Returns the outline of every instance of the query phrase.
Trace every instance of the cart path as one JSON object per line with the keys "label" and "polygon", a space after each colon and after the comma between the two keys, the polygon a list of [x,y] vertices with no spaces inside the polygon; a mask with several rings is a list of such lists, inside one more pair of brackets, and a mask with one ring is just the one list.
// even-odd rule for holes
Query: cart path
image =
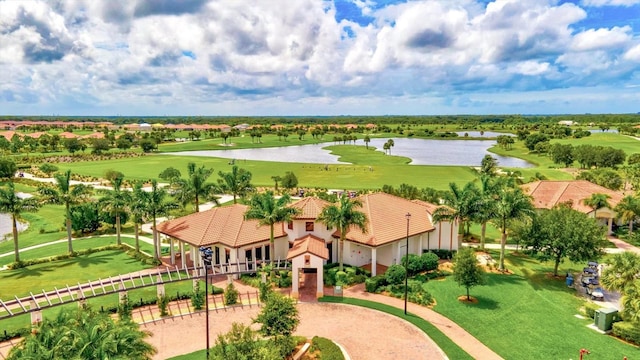
{"label": "cart path", "polygon": [[[418,316],[434,325],[461,348],[477,360],[492,360],[503,359],[501,357],[453,321],[442,315],[426,307],[408,302],[407,311]],[[388,305],[393,306],[397,308],[404,309],[404,300],[383,295],[365,292],[363,283],[349,288],[344,289],[344,296],[371,301]]]}

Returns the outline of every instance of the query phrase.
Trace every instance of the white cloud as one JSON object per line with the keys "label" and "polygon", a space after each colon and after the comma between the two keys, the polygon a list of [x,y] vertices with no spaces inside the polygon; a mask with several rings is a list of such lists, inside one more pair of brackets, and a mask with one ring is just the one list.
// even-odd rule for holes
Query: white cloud
{"label": "white cloud", "polygon": [[627,51],[624,55],[624,59],[633,61],[638,62],[640,62],[640,44],[638,44]]}
{"label": "white cloud", "polygon": [[601,29],[589,29],[575,35],[572,42],[571,47],[572,50],[580,51],[613,48],[619,47],[629,43],[632,39],[632,30],[630,26],[624,26],[622,27],[614,27],[611,29],[599,28]]}
{"label": "white cloud", "polygon": [[585,6],[595,7],[610,6],[623,6],[628,7],[640,4],[640,0],[582,0],[582,4]]}

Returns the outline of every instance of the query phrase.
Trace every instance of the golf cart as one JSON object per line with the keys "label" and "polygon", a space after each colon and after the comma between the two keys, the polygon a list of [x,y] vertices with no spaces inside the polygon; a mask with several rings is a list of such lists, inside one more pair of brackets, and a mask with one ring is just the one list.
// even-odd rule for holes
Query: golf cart
{"label": "golf cart", "polygon": [[593,288],[589,286],[589,287],[586,288],[586,292],[590,295],[592,300],[604,301],[604,293],[602,288],[598,286],[599,287],[593,287]]}

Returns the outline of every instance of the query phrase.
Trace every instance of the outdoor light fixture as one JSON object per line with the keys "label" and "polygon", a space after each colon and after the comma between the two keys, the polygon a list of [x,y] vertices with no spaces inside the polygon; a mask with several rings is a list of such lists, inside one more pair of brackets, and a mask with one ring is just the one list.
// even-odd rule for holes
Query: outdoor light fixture
{"label": "outdoor light fixture", "polygon": [[209,359],[209,350],[210,346],[209,339],[209,313],[208,290],[208,266],[210,266],[212,262],[212,257],[213,251],[209,248],[203,247],[199,248],[205,271],[205,277],[204,275],[205,283],[205,307],[206,315],[205,313],[206,329],[206,359]]}
{"label": "outdoor light fixture", "polygon": [[407,221],[407,226],[406,245],[405,266],[405,286],[404,307],[404,313],[406,316],[407,312],[407,308],[408,288],[408,266],[409,256],[408,258],[409,252],[409,224],[411,216],[412,215],[408,212],[405,216]]}

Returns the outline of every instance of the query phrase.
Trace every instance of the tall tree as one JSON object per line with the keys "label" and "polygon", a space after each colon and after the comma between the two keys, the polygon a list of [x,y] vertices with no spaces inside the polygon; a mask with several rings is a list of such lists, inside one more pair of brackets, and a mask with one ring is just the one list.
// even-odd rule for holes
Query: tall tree
{"label": "tall tree", "polygon": [[188,163],[187,166],[188,171],[187,178],[178,180],[178,189],[176,193],[176,196],[185,207],[188,202],[194,201],[195,207],[195,212],[199,212],[200,199],[215,200],[214,192],[215,190],[215,184],[206,182],[212,174],[214,169],[208,169],[203,166],[197,168],[195,163]]}
{"label": "tall tree", "polygon": [[237,195],[244,198],[252,189],[251,181],[252,177],[252,173],[235,165],[234,165],[231,172],[226,173],[221,171],[220,170],[218,182],[221,189],[225,192],[230,192],[233,196],[233,201],[235,205],[237,202]]}
{"label": "tall tree", "polygon": [[501,178],[486,176],[482,176],[480,179],[480,183],[477,201],[472,209],[471,217],[473,221],[480,223],[481,227],[480,245],[480,249],[484,249],[486,237],[486,230],[487,224],[495,215],[495,206],[498,199],[497,191],[504,182]]}
{"label": "tall tree", "polygon": [[348,232],[351,227],[357,227],[363,232],[367,231],[366,225],[368,220],[365,213],[357,209],[363,206],[360,200],[355,199],[351,199],[344,193],[339,200],[338,204],[329,205],[323,208],[317,220],[323,223],[330,228],[336,228],[340,235],[338,250],[339,268],[343,272],[343,259],[344,241]]}
{"label": "tall tree", "polygon": [[369,144],[371,140],[369,136],[367,135],[366,134],[363,140],[367,149],[368,149],[368,144]]}
{"label": "tall tree", "polygon": [[112,216],[115,216],[116,222],[116,230],[117,244],[121,245],[121,216],[127,206],[131,204],[131,192],[122,189],[123,176],[116,176],[110,181],[113,189],[104,191],[105,195],[100,199],[100,203],[104,206],[101,208]]}
{"label": "tall tree", "polygon": [[44,186],[39,188],[40,193],[46,202],[65,205],[66,226],[68,239],[68,252],[73,253],[72,238],[71,215],[71,205],[79,204],[85,202],[92,193],[92,188],[83,184],[71,186],[71,170],[68,170],[64,173],[58,173],[54,174],[55,183],[53,187]]}
{"label": "tall tree", "polygon": [[134,225],[135,247],[135,252],[140,252],[139,239],[139,232],[140,226],[144,223],[145,211],[145,203],[147,198],[147,194],[143,188],[143,182],[139,181],[135,181],[133,185],[131,196],[131,201],[129,205],[129,208]]}
{"label": "tall tree", "polygon": [[14,256],[15,262],[20,262],[19,253],[18,231],[17,224],[21,218],[21,214],[25,212],[36,212],[41,206],[36,198],[23,198],[17,195],[15,190],[15,186],[13,182],[9,182],[6,188],[0,188],[0,212],[12,215],[11,216],[12,224],[12,231],[14,246]]}
{"label": "tall tree", "polygon": [[608,265],[604,270],[601,279],[603,286],[609,290],[621,292],[622,298],[622,305],[623,303],[622,315],[624,319],[636,323],[640,321],[640,277],[637,275],[640,274],[640,255],[632,252],[624,252],[619,254],[615,254],[610,260]]}
{"label": "tall tree", "polygon": [[622,222],[628,222],[629,234],[633,234],[633,224],[636,219],[640,216],[640,201],[635,197],[630,195],[625,197],[615,206],[614,210]]}
{"label": "tall tree", "polygon": [[474,183],[470,182],[466,184],[462,189],[457,184],[452,182],[449,185],[450,190],[444,195],[444,203],[448,207],[440,207],[435,210],[433,216],[435,222],[443,220],[448,221],[452,221],[456,220],[460,221],[460,227],[466,236],[469,232],[469,227],[472,216],[476,211],[479,194],[478,190]]}
{"label": "tall tree", "polygon": [[466,290],[467,301],[470,301],[470,296],[469,291],[471,287],[484,284],[484,270],[480,265],[477,259],[473,248],[460,248],[454,257],[453,262],[453,271],[454,279],[458,284],[460,286],[464,286]]}
{"label": "tall tree", "polygon": [[298,212],[297,209],[287,206],[291,202],[291,198],[287,193],[276,200],[272,191],[267,192],[254,195],[251,199],[249,204],[249,208],[244,215],[246,219],[258,220],[260,225],[270,226],[270,260],[274,261],[275,254],[274,243],[274,230],[275,224],[291,221]]}
{"label": "tall tree", "polygon": [[520,220],[534,216],[535,211],[530,197],[525,194],[519,187],[512,187],[504,186],[497,192],[498,196],[498,200],[496,204],[494,216],[492,220],[501,232],[501,243],[499,268],[502,272],[505,268],[504,264],[505,250],[507,238],[507,230],[512,220]]}
{"label": "tall tree", "polygon": [[605,238],[603,228],[585,214],[575,210],[566,204],[562,204],[533,218],[532,227],[525,239],[526,244],[531,246],[539,259],[554,262],[554,276],[558,275],[559,264],[566,258],[574,262],[598,259],[603,253],[601,244]]}
{"label": "tall tree", "polygon": [[144,200],[143,211],[146,217],[152,219],[154,247],[154,259],[158,259],[160,256],[160,240],[156,229],[157,227],[157,218],[168,214],[170,210],[177,208],[179,206],[174,202],[166,200],[168,193],[164,188],[159,188],[156,180],[154,178],[151,183],[151,189],[146,193]]}

